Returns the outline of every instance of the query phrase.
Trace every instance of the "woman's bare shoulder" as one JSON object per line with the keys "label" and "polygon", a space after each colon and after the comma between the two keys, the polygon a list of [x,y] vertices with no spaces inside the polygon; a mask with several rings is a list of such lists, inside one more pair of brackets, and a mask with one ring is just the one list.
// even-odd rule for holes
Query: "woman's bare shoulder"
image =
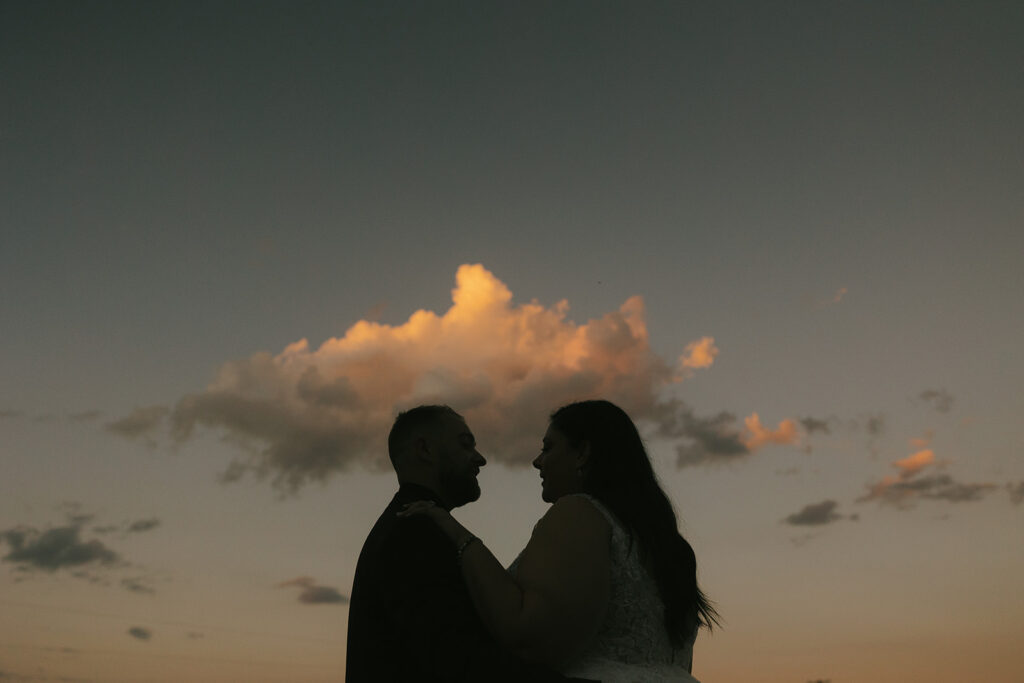
{"label": "woman's bare shoulder", "polygon": [[556,535],[567,532],[583,533],[589,536],[610,537],[611,527],[605,516],[588,496],[582,495],[565,495],[558,499],[541,519],[537,526],[537,530]]}

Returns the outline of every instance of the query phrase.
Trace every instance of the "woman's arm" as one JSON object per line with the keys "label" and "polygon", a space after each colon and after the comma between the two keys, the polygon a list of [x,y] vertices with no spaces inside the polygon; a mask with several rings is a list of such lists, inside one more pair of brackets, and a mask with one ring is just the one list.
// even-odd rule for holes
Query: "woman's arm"
{"label": "woman's arm", "polygon": [[610,528],[605,518],[584,498],[569,495],[555,503],[536,526],[530,541],[521,555],[516,577],[512,577],[485,546],[441,508],[421,508],[415,511],[428,514],[462,551],[461,566],[466,585],[483,622],[499,643],[526,659],[556,666],[572,658],[590,641],[602,621],[609,594],[609,562]]}

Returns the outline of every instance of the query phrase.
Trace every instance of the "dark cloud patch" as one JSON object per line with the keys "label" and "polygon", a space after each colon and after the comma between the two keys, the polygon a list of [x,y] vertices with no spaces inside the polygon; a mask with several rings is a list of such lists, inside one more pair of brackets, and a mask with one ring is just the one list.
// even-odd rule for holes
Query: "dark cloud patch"
{"label": "dark cloud patch", "polygon": [[53,571],[64,568],[80,567],[84,565],[114,565],[120,561],[119,555],[98,540],[83,541],[80,537],[80,526],[72,525],[53,528],[41,532],[31,528],[22,526],[0,531],[0,537],[7,545],[10,551],[1,560],[15,564],[19,569]]}
{"label": "dark cloud patch", "polygon": [[122,528],[117,525],[104,525],[100,526],[94,526],[92,529],[93,532],[98,534],[103,535],[109,534],[120,530]]}
{"label": "dark cloud patch", "polygon": [[948,413],[952,408],[954,401],[954,397],[943,389],[926,389],[919,394],[918,398],[928,404],[939,413]]}
{"label": "dark cloud patch", "polygon": [[127,632],[129,636],[138,640],[147,641],[151,639],[153,634],[151,630],[140,626],[131,626]]}
{"label": "dark cloud patch", "polygon": [[103,415],[103,411],[97,410],[87,410],[68,414],[68,419],[78,422],[86,422],[95,420]]}
{"label": "dark cloud patch", "polygon": [[149,518],[134,521],[128,524],[126,531],[130,533],[143,533],[154,529],[161,525],[161,521],[156,518]]}
{"label": "dark cloud patch", "polygon": [[820,433],[831,434],[831,419],[822,419],[808,416],[799,419],[800,424],[808,434]]}
{"label": "dark cloud patch", "polygon": [[197,425],[226,428],[236,442],[255,457],[248,462],[234,461],[220,478],[225,483],[235,481],[248,473],[263,477],[270,475],[275,487],[293,492],[310,480],[324,481],[333,472],[345,470],[355,457],[383,446],[393,415],[360,415],[359,411],[353,411],[344,419],[322,406],[307,406],[300,410],[285,402],[272,399],[254,398],[227,391],[210,391],[205,393],[186,396],[176,405],[172,417],[172,429],[178,441],[189,438]]}
{"label": "dark cloud patch", "polygon": [[166,406],[156,405],[137,409],[125,417],[106,423],[104,429],[109,432],[130,439],[150,438],[161,425],[169,410]]}
{"label": "dark cloud patch", "polygon": [[833,500],[826,500],[821,502],[807,505],[799,511],[790,515],[785,518],[784,522],[791,525],[798,526],[818,526],[828,524],[843,519],[843,516],[835,512],[839,504]]}
{"label": "dark cloud patch", "polygon": [[887,420],[884,414],[879,413],[875,415],[870,415],[864,418],[863,423],[864,428],[870,436],[874,437],[882,435],[885,431],[887,424]]}
{"label": "dark cloud patch", "polygon": [[205,637],[203,633],[197,632],[187,632],[185,637],[191,640],[197,640],[202,639]]}
{"label": "dark cloud patch", "polygon": [[317,585],[311,577],[298,577],[298,578],[283,582],[277,586],[282,587],[297,587],[301,589],[298,600],[305,604],[343,604],[348,602],[347,598],[334,588],[326,586]]}
{"label": "dark cloud patch", "polygon": [[1015,484],[1007,484],[1006,488],[1009,492],[1011,503],[1018,505],[1024,502],[1024,480]]}
{"label": "dark cloud patch", "polygon": [[994,483],[964,483],[956,481],[950,475],[942,473],[933,475],[894,479],[885,479],[869,486],[869,492],[856,500],[863,503],[873,500],[902,509],[912,508],[918,500],[933,500],[953,503],[974,502],[979,501],[998,488]]}
{"label": "dark cloud patch", "polygon": [[155,589],[145,577],[127,577],[120,580],[120,586],[128,591],[140,594],[146,594],[151,595],[156,593]]}
{"label": "dark cloud patch", "polygon": [[681,439],[685,441],[676,446],[677,466],[682,467],[694,465],[736,461],[750,454],[751,450],[744,441],[742,431],[734,414],[723,411],[714,416],[706,417],[697,416],[690,407],[678,400],[671,400],[658,405],[655,410],[653,416],[659,436]]}

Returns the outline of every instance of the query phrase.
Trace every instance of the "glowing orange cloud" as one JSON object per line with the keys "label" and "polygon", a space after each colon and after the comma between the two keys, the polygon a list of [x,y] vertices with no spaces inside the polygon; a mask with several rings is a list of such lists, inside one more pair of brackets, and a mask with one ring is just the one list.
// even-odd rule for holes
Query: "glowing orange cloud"
{"label": "glowing orange cloud", "polygon": [[776,429],[772,430],[766,428],[762,425],[759,415],[755,412],[743,420],[747,430],[743,436],[743,443],[752,451],[768,443],[781,444],[792,444],[797,442],[799,438],[796,421],[790,418],[780,421]]}
{"label": "glowing orange cloud", "polygon": [[[765,443],[794,443],[797,425],[785,419],[775,431],[762,427],[756,414],[748,418],[746,439],[733,427],[731,413],[701,419],[680,401],[662,399],[661,390],[680,379],[677,369],[650,350],[643,298],[631,296],[617,309],[579,325],[567,318],[569,304],[564,299],[549,307],[534,301],[517,305],[508,287],[480,264],[459,266],[450,308],[441,314],[420,309],[398,326],[360,319],[339,338],[330,338],[314,349],[305,338],[288,345],[279,354],[257,353],[246,359],[225,363],[207,389],[180,399],[170,418],[177,439],[187,439],[198,426],[220,428],[252,456],[231,464],[221,478],[229,482],[249,473],[272,476],[276,486],[293,490],[310,480],[320,480],[357,462],[384,469],[389,468],[385,439],[396,412],[423,403],[447,403],[466,417],[486,457],[525,465],[535,456],[550,412],[571,401],[601,397],[621,405],[635,420],[653,422],[662,437],[688,439],[686,464],[742,455]],[[710,336],[688,345],[681,361],[685,369],[708,367],[719,352]]]}
{"label": "glowing orange cloud", "polygon": [[908,478],[918,473],[919,471],[935,462],[935,455],[933,451],[929,449],[923,449],[903,459],[895,461],[893,465],[900,470],[900,478]]}
{"label": "glowing orange cloud", "polygon": [[[915,497],[922,495],[932,495],[928,491],[936,486],[950,488],[952,480],[945,481],[950,478],[929,477],[917,478],[920,473],[928,467],[936,463],[935,454],[931,449],[922,449],[904,458],[895,461],[891,464],[900,471],[894,476],[886,476],[868,487],[869,492],[857,500],[861,502],[871,500],[879,500],[899,506],[909,506]],[[916,439],[911,441],[921,441]]]}
{"label": "glowing orange cloud", "polygon": [[713,337],[706,336],[697,341],[692,342],[685,347],[683,356],[682,354],[679,360],[682,367],[688,369],[700,369],[710,367],[718,354],[719,350],[715,345],[715,341]]}
{"label": "glowing orange cloud", "polygon": [[[534,457],[550,411],[573,400],[602,397],[616,402],[638,419],[654,415],[661,389],[677,380],[671,367],[649,348],[643,299],[637,295],[626,300],[618,309],[579,325],[566,317],[570,306],[563,300],[547,307],[535,301],[516,305],[508,287],[480,264],[459,266],[450,309],[441,314],[419,309],[399,326],[363,320],[352,325],[341,338],[330,338],[314,349],[305,338],[288,345],[278,354],[258,353],[246,359],[225,363],[205,391],[181,398],[172,413],[172,426],[178,439],[186,439],[198,425],[223,429],[255,455],[250,460],[233,463],[222,477],[230,481],[248,473],[273,476],[276,484],[292,490],[310,479],[321,479],[358,461],[387,468],[385,437],[396,412],[421,403],[448,403],[466,417],[486,455],[525,464]],[[711,346],[703,345],[698,353],[710,354]]]}

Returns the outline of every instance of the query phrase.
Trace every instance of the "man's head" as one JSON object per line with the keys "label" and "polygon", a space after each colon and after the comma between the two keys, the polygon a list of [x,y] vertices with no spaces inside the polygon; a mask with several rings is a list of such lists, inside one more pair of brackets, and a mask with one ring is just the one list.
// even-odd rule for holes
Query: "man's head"
{"label": "man's head", "polygon": [[390,433],[388,441],[389,455],[401,483],[415,483],[431,489],[449,509],[477,500],[481,493],[476,477],[486,460],[477,452],[475,438],[463,418],[450,407],[442,405],[423,405],[398,414]]}

